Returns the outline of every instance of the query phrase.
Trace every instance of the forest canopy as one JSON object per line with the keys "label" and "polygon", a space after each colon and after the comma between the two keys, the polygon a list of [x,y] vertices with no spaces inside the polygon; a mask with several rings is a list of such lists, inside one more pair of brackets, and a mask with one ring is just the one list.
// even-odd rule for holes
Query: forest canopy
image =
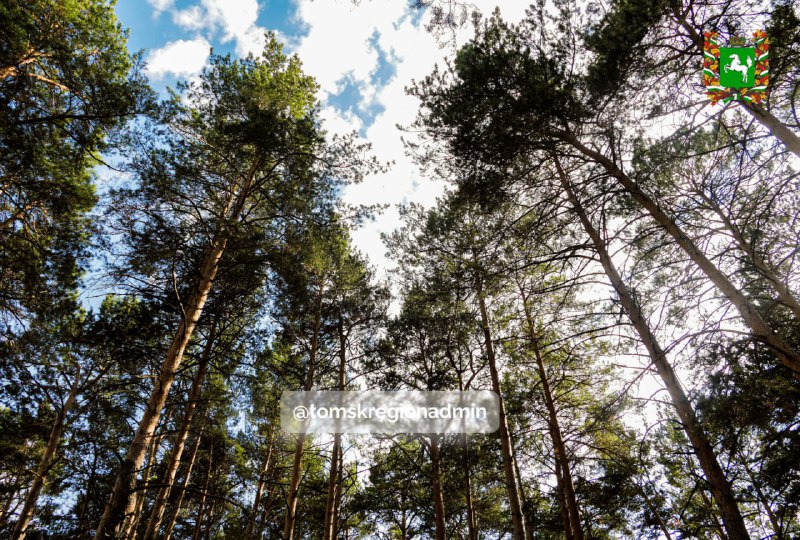
{"label": "forest canopy", "polygon": [[[456,0],[427,0],[404,4],[407,14],[447,51],[446,61],[422,78],[401,80],[417,107],[414,123],[396,128],[419,175],[446,186],[433,203],[404,202],[394,231],[381,236],[392,267],[387,272],[359,246],[358,231],[369,228],[387,204],[354,204],[344,195],[354,186],[382,193],[381,179],[406,174],[378,156],[366,129],[338,135],[322,104],[331,95],[281,32],[266,32],[254,53],[210,51],[199,74],[160,88],[143,52],[132,50],[116,4],[105,0],[9,0],[0,5],[0,538],[24,539],[383,539],[387,540],[800,539],[800,199],[800,5],[790,0],[534,2],[519,22]],[[493,391],[499,399],[499,428],[493,433],[294,434],[280,428],[282,391]],[[743,44],[755,51],[757,87],[721,88],[718,48]]]}

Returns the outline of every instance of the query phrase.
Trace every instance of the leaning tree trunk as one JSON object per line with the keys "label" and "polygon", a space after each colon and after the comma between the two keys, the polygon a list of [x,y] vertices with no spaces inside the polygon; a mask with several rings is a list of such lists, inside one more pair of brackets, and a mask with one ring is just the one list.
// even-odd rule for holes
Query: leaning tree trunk
{"label": "leaning tree trunk", "polygon": [[27,529],[33,516],[36,503],[44,485],[51,466],[62,435],[67,415],[74,404],[80,387],[81,367],[77,364],[75,377],[67,397],[57,416],[51,429],[47,445],[38,465],[34,479],[26,498],[16,525],[10,537],[14,540],[21,540],[25,538]]}
{"label": "leaning tree trunk", "polygon": [[612,161],[606,156],[585,146],[572,133],[561,133],[560,137],[583,154],[603,166],[606,170],[651,216],[676,242],[717,288],[737,309],[745,323],[750,327],[752,334],[771,348],[781,362],[796,374],[800,375],[800,355],[767,324],[758,312],[755,306],[730,280],[727,276],[716,267],[684,232],[674,220],[628,176]]}
{"label": "leaning tree trunk", "polygon": [[174,507],[170,520],[165,528],[164,540],[170,540],[174,526],[177,520],[185,493],[187,488],[196,459],[202,436],[205,425],[202,424],[196,438],[196,441],[189,461],[184,479],[179,489],[177,499],[175,500]]}
{"label": "leaning tree trunk", "polygon": [[555,463],[556,489],[557,498],[559,502],[563,528],[564,528],[566,540],[574,540],[572,532],[572,526],[570,520],[570,516],[567,505],[567,500],[564,487],[564,483],[562,471],[562,466],[560,461],[556,458]]}
{"label": "leaning tree trunk", "polygon": [[605,243],[589,219],[573,189],[557,158],[553,156],[559,179],[577,216],[594,246],[604,270],[619,298],[621,303],[665,385],[708,482],[713,495],[719,506],[725,527],[732,540],[746,540],[750,539],[731,486],[717,460],[713,448],[697,418],[694,410],[662,348],[658,342],[638,304],[620,276],[607,250]]}
{"label": "leaning tree trunk", "polygon": [[154,540],[157,535],[171,490],[177,474],[181,459],[201,394],[204,380],[207,372],[216,336],[218,321],[218,316],[212,324],[190,389],[184,417],[168,460],[166,469],[163,474],[161,485],[153,505],[145,535],[143,540]]}
{"label": "leaning tree trunk", "polygon": [[429,434],[430,442],[430,452],[431,456],[433,493],[434,503],[435,529],[435,536],[436,540],[446,540],[446,534],[444,508],[442,488],[441,469],[441,458],[438,440],[439,435],[435,433]]}
{"label": "leaning tree trunk", "polygon": [[264,486],[266,482],[271,463],[271,458],[275,433],[274,427],[270,425],[269,430],[267,451],[261,469],[259,476],[255,495],[244,539],[249,540],[253,537],[258,511],[263,493]]}
{"label": "leaning tree trunk", "polygon": [[114,538],[119,534],[119,527],[130,510],[131,494],[135,481],[135,473],[141,467],[145,454],[147,441],[151,438],[156,427],[169,390],[175,378],[175,374],[183,358],[184,353],[202,312],[216,275],[219,263],[227,244],[227,239],[215,241],[202,266],[201,277],[198,287],[185,308],[185,317],[181,322],[165,359],[129,450],[123,461],[110,498],[96,533],[97,539]]}
{"label": "leaning tree trunk", "polygon": [[[187,347],[202,313],[218,270],[220,261],[227,247],[230,232],[220,225],[200,266],[200,274],[196,289],[186,304],[182,306],[183,316],[167,353],[132,442],[123,461],[110,497],[96,532],[96,539],[115,538],[120,534],[120,528],[126,515],[131,511],[131,493],[135,483],[135,473],[141,467],[146,451],[146,441],[150,439],[157,426],[161,412]],[[227,223],[234,223],[238,221],[247,201],[260,162],[257,158],[253,163],[240,190],[222,211],[221,215]]]}
{"label": "leaning tree trunk", "polygon": [[208,463],[203,491],[201,492],[195,521],[195,525],[192,540],[199,540],[202,530],[202,526],[209,487],[213,469],[213,443],[210,447]]}
{"label": "leaning tree trunk", "polygon": [[765,277],[772,285],[782,302],[791,309],[796,319],[800,322],[800,303],[786,284],[780,278],[776,269],[763,257],[759,254],[755,248],[745,237],[743,232],[715,201],[701,190],[697,188],[696,192],[719,218],[736,243],[740,250],[747,254],[751,262],[761,275]]}
{"label": "leaning tree trunk", "polygon": [[500,438],[506,489],[508,494],[515,540],[526,540],[525,526],[519,489],[519,484],[514,469],[512,443],[505,410],[504,400],[502,396],[499,376],[484,295],[481,279],[477,279],[477,296],[481,318],[481,322],[493,391],[499,396],[499,426],[498,433]]}
{"label": "leaning tree trunk", "polygon": [[[288,492],[287,509],[284,526],[284,540],[293,540],[296,520],[296,513],[301,475],[301,465],[306,433],[299,433],[297,440],[294,455],[293,469]],[[321,321],[321,314],[322,288],[320,287],[317,297],[317,307],[310,350],[308,367],[304,387],[304,391],[309,391],[313,388],[313,384]]]}
{"label": "leaning tree trunk", "polygon": [[583,540],[584,536],[582,531],[579,508],[577,502],[570,467],[554,401],[548,377],[545,369],[538,338],[528,304],[528,300],[520,285],[520,292],[522,296],[523,308],[525,314],[529,337],[536,361],[538,372],[542,387],[549,418],[549,430],[556,460],[559,464],[561,475],[561,486],[563,490],[565,504],[569,521],[569,530],[565,530],[567,537],[577,540]]}
{"label": "leaning tree trunk", "polygon": [[751,103],[740,101],[739,103],[758,121],[764,126],[777,138],[793,153],[800,158],[800,138],[782,122],[759,104]]}

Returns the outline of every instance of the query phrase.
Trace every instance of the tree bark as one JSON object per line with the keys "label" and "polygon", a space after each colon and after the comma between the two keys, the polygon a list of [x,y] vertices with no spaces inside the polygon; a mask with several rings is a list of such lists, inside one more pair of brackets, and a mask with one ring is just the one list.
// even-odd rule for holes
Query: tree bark
{"label": "tree bark", "polygon": [[[293,540],[298,496],[301,477],[301,466],[306,434],[302,433],[298,435],[295,449],[293,466],[288,495],[286,516],[284,526],[284,540]],[[313,332],[311,342],[308,367],[304,387],[304,391],[310,391],[313,387],[315,367],[321,321],[322,286],[317,295],[317,302]]]}
{"label": "tree bark", "polygon": [[778,294],[780,299],[793,313],[795,318],[800,322],[800,303],[787,286],[780,278],[777,271],[757,252],[755,248],[745,237],[740,229],[720,207],[717,203],[699,189],[694,190],[720,219],[725,227],[730,233],[740,250],[746,253],[757,270],[771,283]]}
{"label": "tree bark", "polygon": [[759,104],[751,103],[740,101],[741,106],[751,114],[751,116],[761,123],[765,127],[789,149],[793,153],[800,158],[800,138],[782,122]]}
{"label": "tree bark", "polygon": [[247,540],[251,539],[253,536],[258,511],[263,493],[264,486],[266,482],[271,463],[271,458],[275,433],[274,432],[274,427],[270,426],[269,431],[267,451],[261,468],[251,513],[248,520],[248,524],[245,536]]}
{"label": "tree bark", "polygon": [[631,179],[606,156],[585,146],[572,133],[561,133],[561,138],[583,154],[603,166],[610,175],[616,179],[620,184],[676,242],[717,288],[737,309],[745,323],[750,327],[753,335],[769,346],[783,364],[797,374],[800,374],[800,355],[774,331],[763,319],[749,299],[716,267],[672,219],[660,207],[657,203],[641,190],[637,184]]}
{"label": "tree bark", "polygon": [[338,469],[338,475],[334,497],[334,502],[333,515],[331,527],[332,533],[331,539],[336,540],[339,531],[341,512],[343,501],[344,473],[343,448],[341,444],[340,444],[337,458],[339,462]]}
{"label": "tree bark", "polygon": [[567,505],[561,463],[557,458],[555,461],[556,493],[560,506],[560,511],[566,540],[573,540],[572,526],[570,520],[570,516]]}
{"label": "tree bark", "polygon": [[[340,476],[339,465],[339,457],[341,446],[341,434],[337,433],[334,436],[334,444],[332,449],[327,498],[326,504],[323,537],[323,540],[330,540],[336,538],[336,531],[334,527],[334,510],[336,506],[336,496],[338,481]],[[340,316],[337,327],[339,342],[339,360],[340,358],[338,389],[340,392],[344,390],[346,381],[346,337],[344,331],[344,323]]]}
{"label": "tree bark", "polygon": [[183,358],[184,353],[202,312],[217,272],[219,262],[227,244],[227,238],[214,242],[204,262],[198,287],[185,309],[186,316],[181,322],[171,345],[128,452],[123,461],[110,498],[96,533],[97,539],[116,538],[119,534],[119,526],[130,511],[130,496],[135,480],[135,471],[142,465],[146,448],[146,441],[152,437],[177,370]]}
{"label": "tree bark", "polygon": [[[119,537],[120,527],[125,517],[131,510],[131,492],[135,484],[135,472],[142,464],[146,450],[146,441],[151,438],[156,428],[163,407],[187,347],[202,313],[218,270],[220,261],[227,246],[230,233],[221,226],[216,232],[200,268],[200,275],[195,291],[186,304],[182,306],[183,316],[166,356],[131,445],[122,463],[109,501],[96,531],[96,539],[102,539]],[[233,200],[229,199],[228,205],[220,213],[228,223],[234,223],[238,220],[243,210],[261,160],[257,158],[250,168],[243,184]]]}
{"label": "tree bark", "polygon": [[505,482],[506,488],[508,494],[515,540],[526,540],[526,530],[519,491],[519,484],[514,469],[512,445],[501,389],[499,376],[484,295],[481,278],[477,278],[477,295],[481,319],[481,323],[493,390],[499,396],[499,427],[498,432],[501,444]]}
{"label": "tree bark", "polygon": [[435,433],[429,434],[430,443],[429,447],[431,456],[433,493],[434,501],[435,531],[436,540],[446,540],[445,518],[441,477],[441,461],[440,450],[438,440],[439,435]]}
{"label": "tree bark", "polygon": [[462,433],[461,436],[463,456],[462,461],[465,477],[465,497],[467,516],[468,536],[469,540],[478,540],[478,536],[475,517],[472,495],[471,476],[471,467],[469,455],[468,436],[466,433]]}
{"label": "tree bark", "polygon": [[202,526],[208,489],[210,484],[210,478],[212,473],[213,451],[213,444],[209,453],[208,468],[207,467],[205,482],[203,490],[200,496],[200,500],[198,506],[197,517],[195,521],[195,525],[192,540],[199,540],[202,530]]}
{"label": "tree bark", "polygon": [[155,540],[163,518],[165,508],[175,480],[185,446],[201,395],[204,381],[215,342],[219,316],[217,316],[210,327],[209,332],[189,393],[183,420],[161,480],[161,486],[152,507],[147,528],[143,540]]}
{"label": "tree bark", "polygon": [[38,498],[44,486],[56,452],[60,443],[67,415],[74,404],[80,387],[81,367],[77,365],[74,379],[66,400],[59,411],[51,429],[47,445],[38,465],[34,479],[26,498],[16,525],[11,536],[12,540],[21,540],[25,538],[27,529],[31,521]]}
{"label": "tree bark", "polygon": [[520,285],[520,292],[522,299],[530,341],[535,357],[549,419],[549,430],[556,460],[560,466],[562,487],[571,530],[566,531],[567,537],[571,537],[577,540],[583,540],[584,536],[582,531],[579,508],[576,497],[570,467],[554,401],[548,377],[545,369],[538,338],[528,304],[528,300]]}
{"label": "tree bark", "polygon": [[658,342],[638,304],[624,283],[611,259],[603,240],[587,216],[557,158],[553,156],[559,179],[577,216],[594,246],[604,270],[619,298],[621,303],[665,385],[708,482],[722,514],[723,522],[732,540],[746,540],[750,539],[731,486],[718,462],[712,447],[696,416],[692,406],[663,350]]}
{"label": "tree bark", "polygon": [[205,426],[202,424],[197,436],[196,441],[188,464],[186,474],[181,486],[176,500],[174,504],[174,509],[170,520],[165,528],[164,540],[170,540],[174,526],[177,520],[185,493],[187,487],[189,482],[201,441],[203,431]]}

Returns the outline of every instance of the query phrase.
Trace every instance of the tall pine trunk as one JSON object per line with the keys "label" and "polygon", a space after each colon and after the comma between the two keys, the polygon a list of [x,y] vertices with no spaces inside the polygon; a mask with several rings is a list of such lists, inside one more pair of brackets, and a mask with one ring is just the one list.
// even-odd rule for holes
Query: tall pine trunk
{"label": "tall pine trunk", "polygon": [[717,460],[713,448],[697,418],[693,408],[662,348],[658,342],[638,304],[620,276],[608,252],[604,241],[589,219],[585,212],[557,158],[553,156],[558,176],[574,210],[594,246],[604,270],[618,296],[627,314],[665,385],[675,408],[702,468],[722,515],[724,525],[732,540],[746,540],[750,539],[731,486]]}
{"label": "tall pine trunk", "polygon": [[567,133],[560,136],[568,143],[583,154],[603,166],[606,170],[650,215],[676,242],[687,255],[717,288],[737,309],[746,325],[751,329],[753,335],[770,347],[782,363],[796,374],[800,376],[800,355],[767,324],[758,312],[754,304],[734,285],[727,276],[716,267],[684,232],[674,220],[628,176],[612,161],[604,155],[583,145],[574,135]]}
{"label": "tall pine trunk", "polygon": [[202,526],[204,518],[207,495],[209,489],[211,476],[213,469],[213,443],[210,447],[208,465],[206,472],[204,486],[200,496],[195,522],[194,532],[192,536],[193,540],[199,540],[202,530]]}
{"label": "tall pine trunk", "polygon": [[580,515],[571,474],[569,459],[566,454],[566,450],[548,377],[546,372],[538,338],[528,303],[528,299],[520,285],[520,291],[530,340],[537,366],[549,419],[549,432],[553,446],[556,461],[558,462],[561,474],[561,482],[569,523],[569,530],[565,530],[567,537],[577,540],[583,540],[584,536],[582,530]]}
{"label": "tall pine trunk", "polygon": [[59,411],[51,429],[47,445],[38,465],[32,484],[27,495],[17,523],[11,536],[12,540],[21,540],[25,538],[27,529],[31,521],[38,498],[44,486],[62,435],[67,415],[73,406],[80,388],[80,382],[81,372],[80,365],[77,364],[75,376],[66,400]]}
{"label": "tall pine trunk", "polygon": [[[284,540],[293,540],[296,520],[296,513],[301,475],[302,458],[306,433],[299,433],[297,440],[294,455],[294,459],[291,478],[288,492],[287,509],[284,525]],[[313,387],[316,360],[321,322],[322,288],[321,286],[317,295],[316,310],[309,357],[309,362],[304,387],[304,391],[310,391]]]}
{"label": "tall pine trunk", "polygon": [[740,104],[758,121],[764,126],[777,138],[793,153],[800,158],[800,138],[782,122],[768,111],[758,104],[741,101]]}
{"label": "tall pine trunk", "polygon": [[249,540],[253,537],[259,508],[263,494],[264,486],[266,483],[271,464],[271,459],[275,434],[274,426],[270,426],[269,430],[267,451],[260,472],[251,512],[248,521],[247,529],[245,535],[245,539]]}
{"label": "tall pine trunk", "polygon": [[[120,533],[120,527],[127,514],[131,513],[131,493],[135,483],[135,473],[141,466],[145,456],[147,440],[151,438],[157,426],[166,399],[193,333],[202,313],[218,270],[220,261],[226,249],[230,232],[220,225],[200,266],[200,274],[196,289],[186,304],[182,306],[183,316],[167,353],[132,442],[122,463],[109,501],[96,531],[96,539],[116,538]],[[221,213],[227,222],[234,223],[238,221],[247,200],[260,160],[256,159],[248,172],[247,176],[232,205],[226,206]]]}
{"label": "tall pine trunk", "polygon": [[[334,436],[334,443],[331,455],[331,462],[329,474],[328,490],[326,503],[323,536],[323,540],[330,540],[336,537],[335,521],[334,518],[336,503],[336,498],[338,482],[341,475],[339,470],[340,464],[339,456],[341,447],[341,434],[337,433]],[[337,327],[339,342],[339,372],[338,391],[344,391],[346,380],[346,337],[344,331],[344,323],[340,316]]]}
{"label": "tall pine trunk", "polygon": [[119,534],[119,527],[130,512],[131,493],[135,483],[135,473],[141,466],[145,456],[147,442],[153,435],[169,391],[174,381],[176,372],[183,358],[184,353],[199,319],[209,294],[218,269],[218,265],[227,244],[227,238],[213,244],[202,266],[201,278],[197,288],[184,310],[186,315],[181,322],[165,359],[129,450],[122,463],[110,498],[96,532],[96,539],[116,538]]}
{"label": "tall pine trunk", "polygon": [[477,278],[477,292],[476,293],[480,312],[482,329],[484,336],[484,341],[492,384],[492,388],[499,398],[499,425],[498,434],[500,438],[502,454],[504,477],[506,489],[508,495],[515,540],[526,540],[526,531],[519,489],[519,481],[516,476],[514,466],[512,445],[501,387],[494,348],[481,278]]}
{"label": "tall pine trunk", "polygon": [[191,456],[189,461],[184,479],[179,489],[178,495],[175,501],[173,510],[170,521],[166,524],[164,535],[164,540],[170,540],[171,536],[181,508],[186,489],[188,485],[195,463],[205,425],[203,424],[198,432]]}
{"label": "tall pine trunk", "polygon": [[344,474],[343,449],[342,445],[340,444],[337,458],[339,463],[338,468],[338,475],[334,497],[334,504],[332,522],[331,526],[332,534],[331,539],[335,540],[337,537],[340,525],[340,520],[343,501]]}
{"label": "tall pine trunk", "polygon": [[439,435],[432,432],[429,436],[430,441],[431,471],[433,488],[435,527],[435,534],[436,540],[446,540],[445,518],[442,488],[441,467],[441,457],[439,443]]}
{"label": "tall pine trunk", "polygon": [[171,490],[180,464],[184,449],[200,398],[204,381],[207,371],[215,341],[218,322],[218,316],[212,324],[190,389],[183,420],[168,460],[161,482],[161,486],[152,507],[147,528],[143,540],[154,540],[157,535]]}
{"label": "tall pine trunk", "polygon": [[469,453],[469,446],[468,435],[462,432],[461,436],[463,457],[462,462],[465,478],[464,486],[467,517],[468,535],[469,540],[478,540],[478,534],[476,524],[473,500],[472,496],[471,475],[471,467]]}
{"label": "tall pine trunk", "polygon": [[800,303],[785,283],[778,275],[778,271],[761,256],[750,242],[746,239],[744,234],[732,219],[720,208],[719,204],[700,189],[694,190],[720,219],[741,251],[747,254],[751,262],[762,276],[764,276],[777,292],[780,299],[786,306],[790,308],[796,319],[800,322]]}

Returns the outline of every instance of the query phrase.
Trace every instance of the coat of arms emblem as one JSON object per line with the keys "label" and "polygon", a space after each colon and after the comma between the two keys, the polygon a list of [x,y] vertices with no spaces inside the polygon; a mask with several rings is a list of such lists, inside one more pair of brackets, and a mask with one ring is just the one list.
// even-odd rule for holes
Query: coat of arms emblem
{"label": "coat of arms emblem", "polygon": [[703,75],[707,93],[713,105],[720,101],[726,104],[732,101],[743,101],[749,103],[758,103],[765,98],[768,84],[768,53],[769,41],[763,30],[757,30],[749,41],[742,37],[734,36],[730,38],[727,47],[721,47],[718,32],[706,32],[704,42],[704,66]]}

